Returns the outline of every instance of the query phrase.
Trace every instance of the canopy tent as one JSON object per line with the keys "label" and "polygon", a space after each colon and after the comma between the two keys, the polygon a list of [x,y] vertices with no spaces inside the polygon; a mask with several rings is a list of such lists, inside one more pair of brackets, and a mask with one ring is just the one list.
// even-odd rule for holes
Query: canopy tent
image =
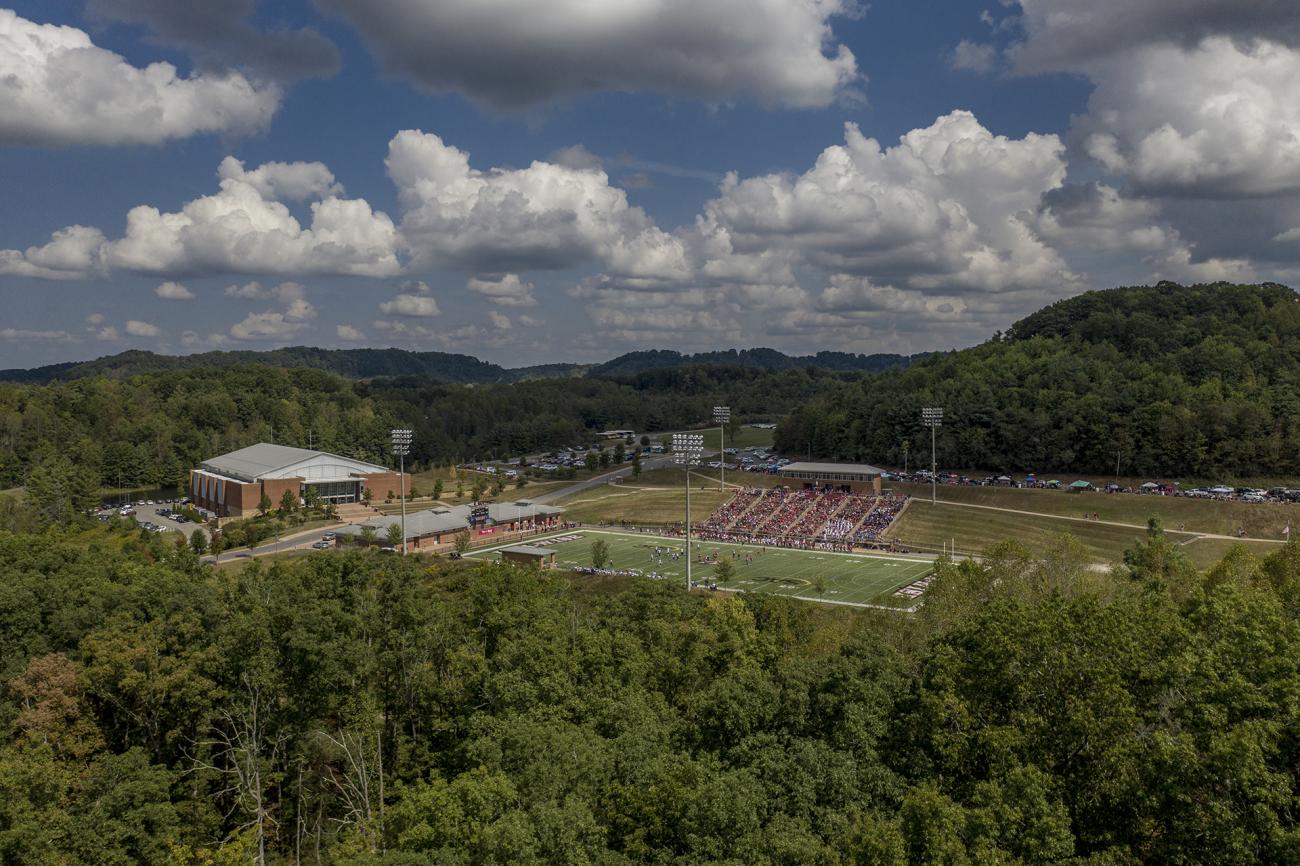
{"label": "canopy tent", "polygon": [[1069,488],[1074,491],[1080,491],[1092,489],[1092,485],[1088,482],[1083,480],[1077,480],[1069,485]]}

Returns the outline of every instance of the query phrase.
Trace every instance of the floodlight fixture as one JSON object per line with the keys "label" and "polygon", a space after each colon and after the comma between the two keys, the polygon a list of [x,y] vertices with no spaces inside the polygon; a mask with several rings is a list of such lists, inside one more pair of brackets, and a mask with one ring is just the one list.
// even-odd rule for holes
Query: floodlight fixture
{"label": "floodlight fixture", "polygon": [[407,552],[407,539],[405,523],[406,511],[406,500],[404,458],[410,453],[410,449],[413,439],[413,431],[409,429],[395,428],[391,431],[393,454],[399,457],[399,486],[401,505],[402,552],[405,556]]}

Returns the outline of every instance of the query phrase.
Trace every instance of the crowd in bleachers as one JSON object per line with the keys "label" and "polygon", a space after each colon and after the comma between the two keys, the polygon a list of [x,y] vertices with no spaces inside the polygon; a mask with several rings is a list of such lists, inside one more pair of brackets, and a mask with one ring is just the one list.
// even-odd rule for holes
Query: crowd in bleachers
{"label": "crowd in bleachers", "polygon": [[751,509],[737,520],[729,528],[729,533],[741,535],[752,534],[758,530],[759,525],[767,521],[771,516],[773,511],[781,506],[784,502],[788,491],[783,487],[769,489],[762,494],[762,500],[753,505]]}
{"label": "crowd in bleachers", "polygon": [[840,512],[832,519],[828,521],[823,531],[823,536],[829,540],[840,541],[850,539],[857,527],[874,506],[876,499],[872,497],[854,495],[849,497],[848,501]]}
{"label": "crowd in bleachers", "polygon": [[694,528],[695,537],[706,540],[814,549],[849,550],[856,544],[878,544],[881,535],[905,504],[907,497],[889,496],[876,497],[849,493],[828,488],[792,490],[778,486],[767,490],[748,489],[738,493],[705,521]]}
{"label": "crowd in bleachers", "polygon": [[854,541],[858,543],[872,543],[878,541],[881,535],[889,526],[908,500],[905,496],[886,495],[878,498],[876,506],[865,518],[854,536]]}
{"label": "crowd in bleachers", "polygon": [[789,530],[789,534],[798,537],[811,537],[818,538],[824,536],[826,525],[845,503],[850,498],[850,494],[841,492],[825,492],[815,496],[810,504]]}
{"label": "crowd in bleachers", "polygon": [[735,521],[747,512],[763,495],[764,491],[760,488],[747,488],[740,491],[710,516],[707,520],[700,524],[699,528],[701,532],[719,532],[724,531]]}
{"label": "crowd in bleachers", "polygon": [[779,537],[795,535],[793,531],[798,519],[810,505],[813,505],[820,494],[816,490],[802,489],[787,493],[778,507],[770,511],[768,519],[760,524],[757,530],[759,534]]}

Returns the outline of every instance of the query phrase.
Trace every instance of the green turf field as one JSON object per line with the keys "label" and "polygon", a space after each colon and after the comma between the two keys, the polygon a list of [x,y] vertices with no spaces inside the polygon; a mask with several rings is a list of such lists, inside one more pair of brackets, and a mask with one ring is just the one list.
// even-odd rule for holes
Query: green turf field
{"label": "green turf field", "polygon": [[[850,605],[883,604],[893,606],[909,606],[913,600],[891,596],[892,591],[927,575],[934,569],[930,561],[913,558],[837,553],[695,541],[693,545],[696,556],[692,577],[697,583],[713,581],[713,566],[699,562],[716,551],[722,558],[738,551],[743,558],[731,560],[735,568],[735,577],[719,589],[774,593],[807,600]],[[557,555],[556,560],[561,567],[591,566],[591,545],[599,537],[609,545],[612,568],[658,574],[666,579],[685,582],[686,562],[680,555],[685,543],[679,538],[670,539],[651,535],[617,533],[600,530],[576,530],[580,538],[550,545]],[[478,558],[496,558],[495,550],[484,550],[469,555]],[[652,554],[656,546],[666,553],[657,557]],[[824,581],[819,591],[818,576]],[[679,554],[674,561],[671,552]]]}

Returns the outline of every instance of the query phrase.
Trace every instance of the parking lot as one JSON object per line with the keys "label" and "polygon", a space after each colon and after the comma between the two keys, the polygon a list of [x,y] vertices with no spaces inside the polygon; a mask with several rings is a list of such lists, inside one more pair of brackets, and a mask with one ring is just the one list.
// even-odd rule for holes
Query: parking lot
{"label": "parking lot", "polygon": [[96,513],[106,521],[114,513],[121,515],[128,510],[133,513],[124,516],[131,516],[142,526],[162,532],[181,532],[188,538],[196,528],[201,530],[206,537],[211,535],[206,525],[190,521],[180,516],[167,513],[177,506],[176,501],[163,501],[148,500],[124,506],[103,507]]}

